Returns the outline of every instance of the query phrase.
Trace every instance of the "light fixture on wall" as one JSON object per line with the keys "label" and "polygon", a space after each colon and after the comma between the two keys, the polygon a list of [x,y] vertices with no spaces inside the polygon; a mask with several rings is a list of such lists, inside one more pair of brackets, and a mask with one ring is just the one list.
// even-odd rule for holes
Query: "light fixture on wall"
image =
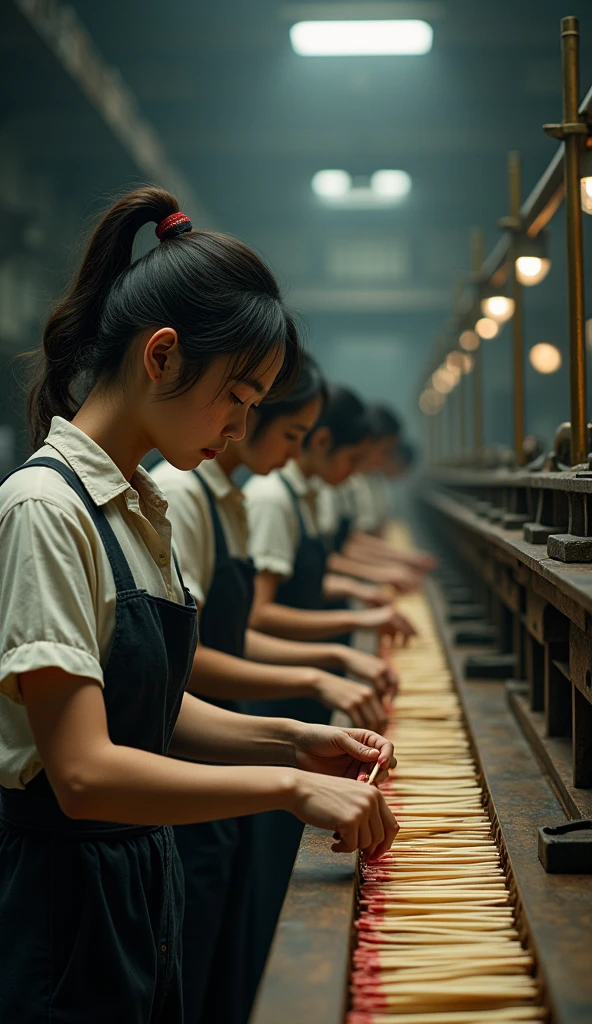
{"label": "light fixture on wall", "polygon": [[484,316],[493,320],[500,324],[507,322],[513,316],[515,307],[514,299],[508,297],[498,292],[493,292],[481,298],[481,311]]}
{"label": "light fixture on wall", "polygon": [[523,234],[516,239],[515,258],[516,277],[521,284],[527,286],[533,286],[542,282],[548,274],[551,264],[547,254],[547,238],[545,232],[540,232],[535,238]]}
{"label": "light fixture on wall", "polygon": [[302,56],[356,56],[423,55],[431,50],[433,38],[433,28],[422,20],[402,19],[398,20],[357,20],[303,21],[290,26],[290,42],[295,53]]}
{"label": "light fixture on wall", "polygon": [[538,372],[542,374],[551,374],[558,371],[562,364],[562,358],[560,350],[554,345],[546,342],[542,342],[534,345],[530,350],[529,355],[529,360],[533,368]]}
{"label": "light fixture on wall", "polygon": [[489,317],[483,317],[478,319],[475,325],[475,331],[483,340],[490,340],[496,337],[500,329],[499,324],[494,320]]}
{"label": "light fixture on wall", "polygon": [[430,415],[434,415],[440,411],[444,403],[444,396],[428,386],[421,394],[419,398],[419,409],[425,414]]}
{"label": "light fixture on wall", "polygon": [[480,343],[480,339],[477,333],[472,330],[464,330],[459,337],[459,346],[467,352],[473,352],[479,349]]}

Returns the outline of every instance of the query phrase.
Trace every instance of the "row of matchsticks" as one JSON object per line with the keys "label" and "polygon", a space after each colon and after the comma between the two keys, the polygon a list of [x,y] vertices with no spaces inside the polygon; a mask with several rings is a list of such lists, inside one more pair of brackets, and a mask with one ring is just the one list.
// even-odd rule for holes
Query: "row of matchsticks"
{"label": "row of matchsticks", "polygon": [[394,742],[398,765],[382,790],[401,827],[392,849],[378,864],[362,865],[356,943],[351,981],[351,1007],[346,1024],[509,1024],[546,1021],[532,955],[522,945],[511,894],[473,760],[460,703],[426,598],[420,593],[404,599],[400,605],[418,629],[418,639],[396,655],[401,684],[392,709],[388,735]]}

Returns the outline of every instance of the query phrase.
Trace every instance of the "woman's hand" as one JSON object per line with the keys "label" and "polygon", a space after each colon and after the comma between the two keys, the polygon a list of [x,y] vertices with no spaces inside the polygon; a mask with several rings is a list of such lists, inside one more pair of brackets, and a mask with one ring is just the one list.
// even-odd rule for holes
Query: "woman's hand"
{"label": "woman's hand", "polygon": [[387,634],[394,638],[400,636],[405,646],[410,638],[416,635],[416,630],[409,620],[392,604],[380,608],[363,610],[357,614],[362,618],[360,624],[363,628],[370,629],[374,628],[383,634]]}
{"label": "woman's hand", "polygon": [[342,678],[338,676],[319,670],[314,688],[314,695],[324,706],[345,712],[350,718],[354,726],[365,727],[371,730],[382,730],[386,727],[388,720],[387,714],[375,692],[370,686]]}
{"label": "woman's hand", "polygon": [[297,774],[288,809],[303,822],[332,832],[335,840],[332,846],[333,853],[350,852],[360,849],[368,861],[376,861],[390,849],[399,827],[382,794],[374,787],[350,778],[334,778],[302,772]]}
{"label": "woman's hand", "polygon": [[298,768],[311,772],[356,779],[360,768],[360,763],[367,764],[372,767],[378,761],[382,767],[377,777],[377,785],[387,778],[389,769],[396,766],[393,744],[383,736],[370,730],[354,728],[344,729],[330,726],[299,724],[299,728],[295,741],[294,765]]}
{"label": "woman's hand", "polygon": [[354,648],[343,645],[343,649],[340,653],[343,669],[350,674],[371,683],[381,697],[391,698],[396,694],[398,686],[398,674],[394,666],[384,658],[360,651]]}

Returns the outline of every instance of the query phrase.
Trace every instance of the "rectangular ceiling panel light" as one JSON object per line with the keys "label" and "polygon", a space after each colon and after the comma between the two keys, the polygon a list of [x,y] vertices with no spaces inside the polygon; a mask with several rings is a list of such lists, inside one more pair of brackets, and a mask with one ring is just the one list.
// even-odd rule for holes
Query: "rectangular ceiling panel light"
{"label": "rectangular ceiling panel light", "polygon": [[335,21],[305,21],[294,24],[289,31],[293,50],[298,54],[304,56],[389,55],[424,55],[432,49],[433,28],[423,20],[405,20]]}

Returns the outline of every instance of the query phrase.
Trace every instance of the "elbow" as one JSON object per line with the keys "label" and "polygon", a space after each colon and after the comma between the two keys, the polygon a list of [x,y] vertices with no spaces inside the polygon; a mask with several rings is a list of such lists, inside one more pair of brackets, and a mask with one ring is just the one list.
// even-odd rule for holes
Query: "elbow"
{"label": "elbow", "polygon": [[102,819],[99,806],[99,798],[100,784],[97,772],[85,765],[75,765],[62,772],[59,780],[50,780],[60,808],[67,818],[77,820]]}

